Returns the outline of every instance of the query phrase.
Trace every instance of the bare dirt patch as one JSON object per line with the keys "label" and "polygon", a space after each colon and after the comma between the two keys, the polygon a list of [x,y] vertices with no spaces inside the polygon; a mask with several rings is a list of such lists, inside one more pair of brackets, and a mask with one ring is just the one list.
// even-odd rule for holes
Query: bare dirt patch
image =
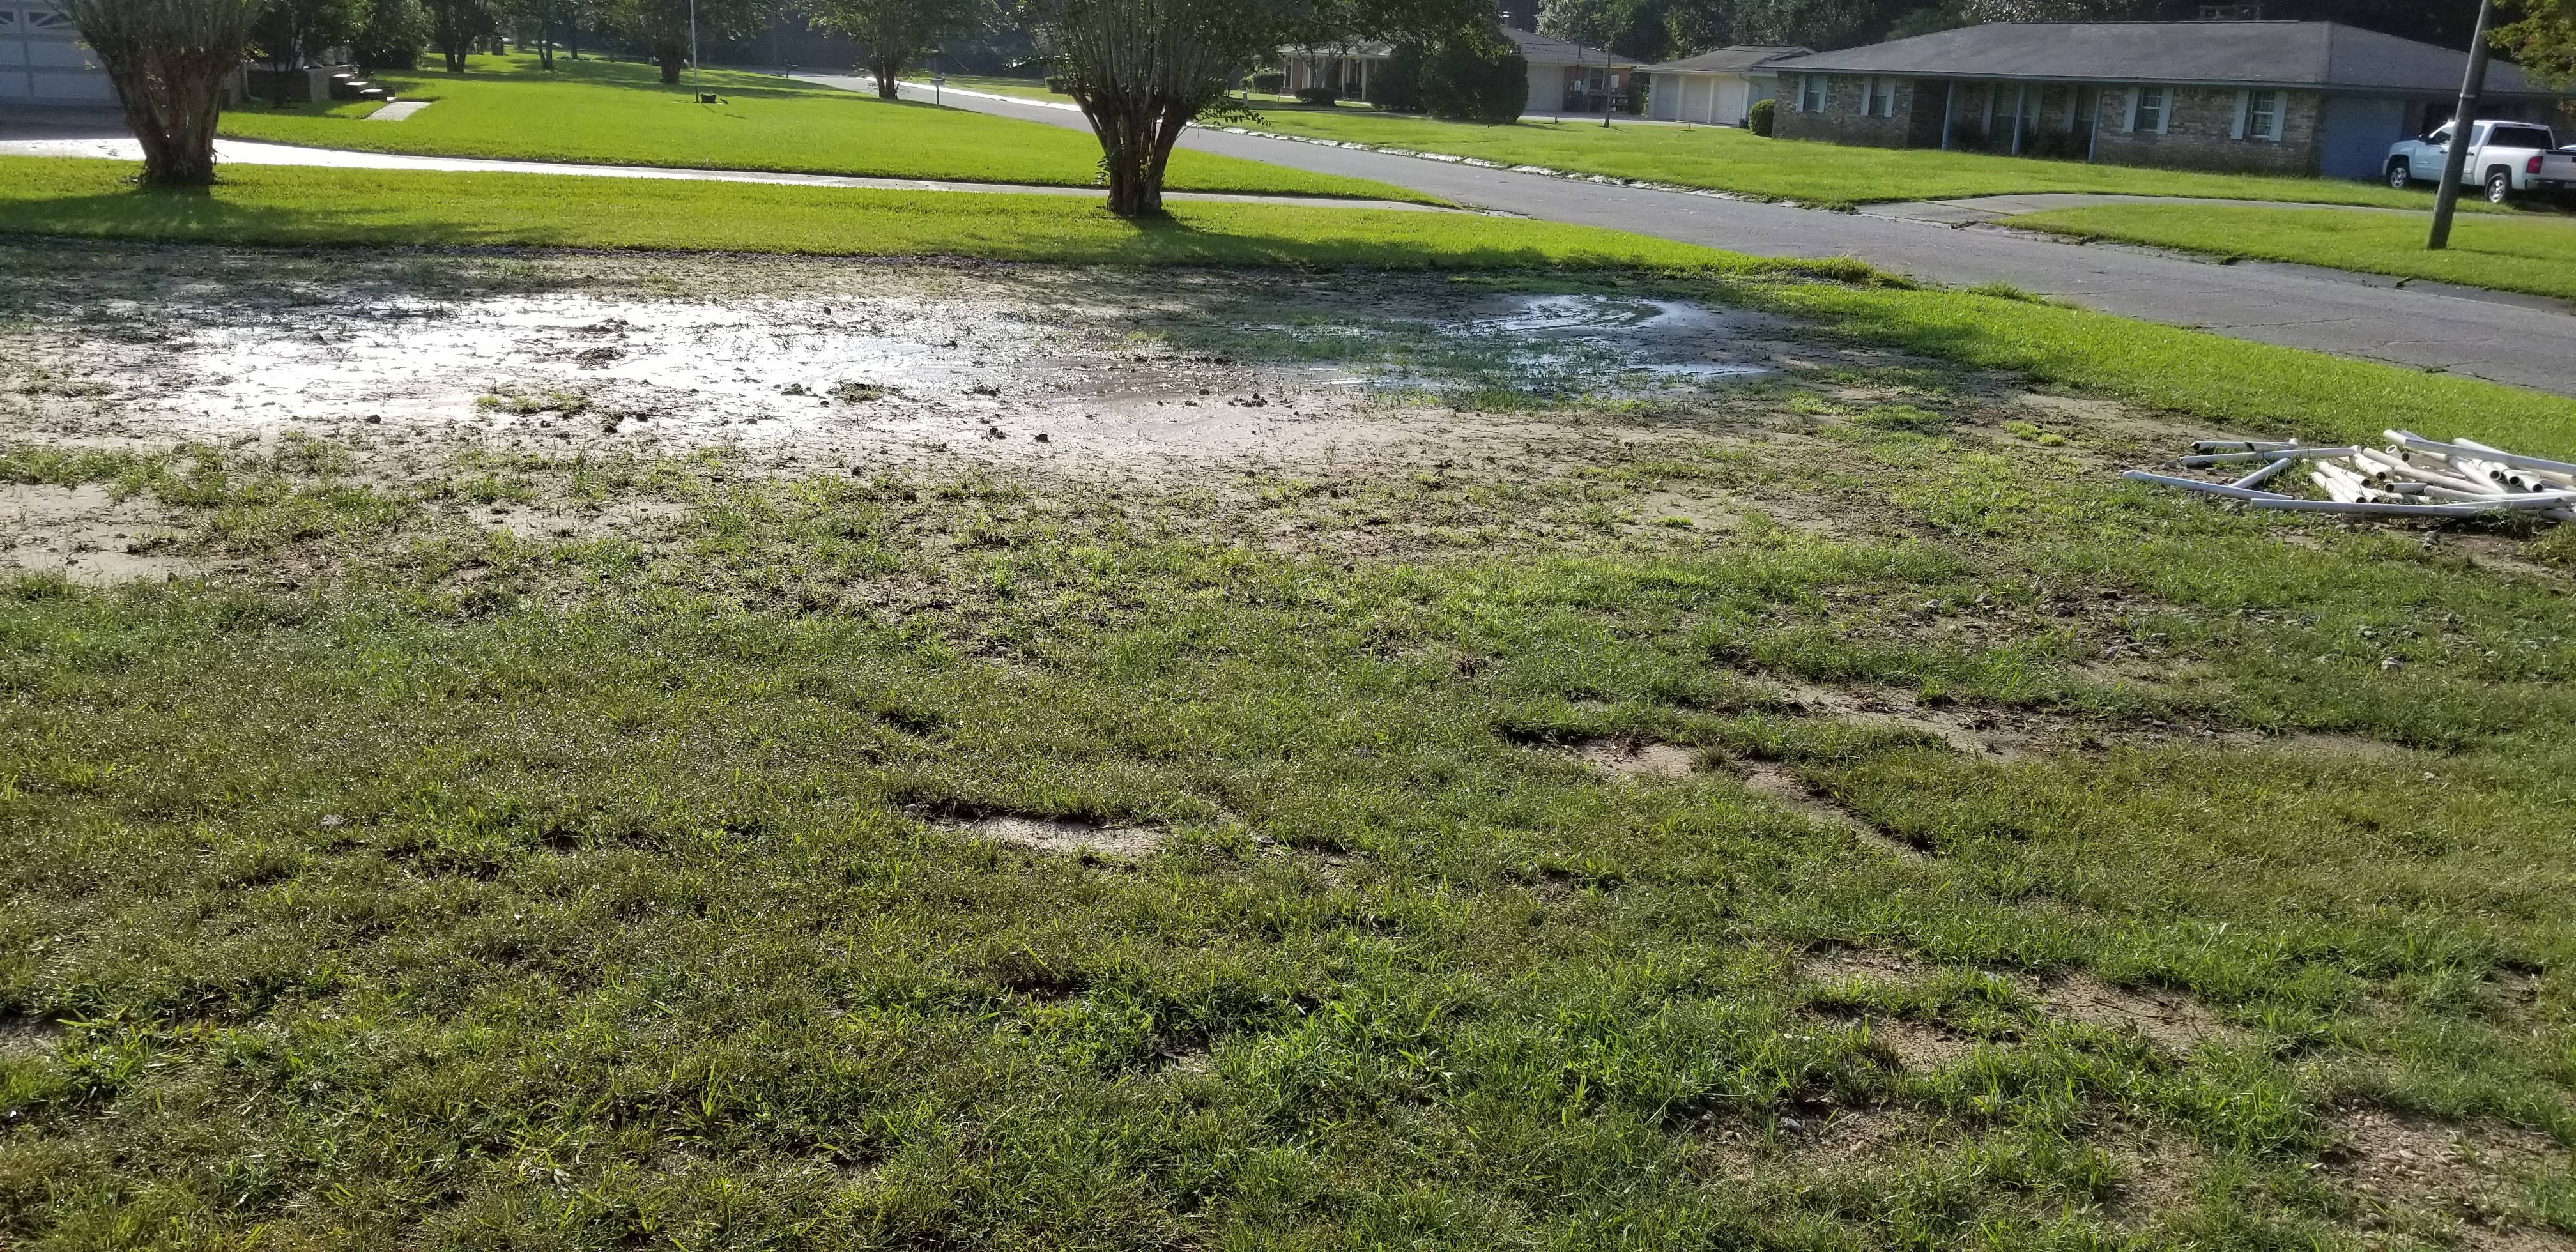
{"label": "bare dirt patch", "polygon": [[2194,1202],[2194,1186],[2207,1158],[2189,1141],[2159,1136],[2141,1139],[2124,1137],[2105,1148],[2121,1175],[2112,1202],[2113,1212],[2126,1223],[2138,1224],[2150,1223],[2164,1214],[2189,1208]]}
{"label": "bare dirt patch", "polygon": [[1873,1048],[1909,1071],[1924,1072],[1944,1068],[1968,1057],[1976,1048],[1977,1040],[1936,1025],[1886,1017],[1871,1017],[1864,1020]]}
{"label": "bare dirt patch", "polygon": [[1860,948],[1834,948],[1802,954],[1797,961],[1798,974],[1811,981],[1822,982],[1853,980],[1914,984],[1926,981],[1940,972],[1938,967],[1898,954]]}
{"label": "bare dirt patch", "polygon": [[20,1016],[0,1016],[0,1059],[27,1059],[52,1055],[64,1032],[59,1023],[39,1018]]}
{"label": "bare dirt patch", "polygon": [[2093,975],[2079,972],[2043,984],[2035,993],[2050,1015],[2069,1021],[2116,1030],[2131,1030],[2164,1047],[2183,1052],[2203,1042],[2229,1043],[2241,1038],[2242,1032],[2225,1023],[2199,1002],[2177,992],[2116,987]]}
{"label": "bare dirt patch", "polygon": [[1990,711],[1924,704],[1914,693],[1892,688],[1839,689],[1775,676],[1767,680],[1779,693],[1778,700],[1793,711],[1869,726],[1882,726],[1927,734],[1956,751],[1975,756],[2007,761],[2027,755],[2037,736],[2028,730],[2007,726],[2000,716]]}
{"label": "bare dirt patch", "polygon": [[1697,769],[1698,752],[1693,749],[1671,744],[1617,740],[1598,740],[1574,746],[1571,751],[1576,758],[1606,775],[1625,780],[1666,780],[1687,777]]}
{"label": "bare dirt patch", "polygon": [[2521,1176],[2570,1168],[2569,1151],[2540,1133],[2504,1127],[2463,1128],[2374,1106],[2357,1104],[2339,1108],[2333,1120],[2344,1143],[2328,1167],[2362,1201],[2364,1226],[2416,1231],[2430,1218],[2437,1229],[2446,1225],[2462,1247],[2499,1250],[2576,1248],[2576,1239],[2531,1222],[2514,1200]]}
{"label": "bare dirt patch", "polygon": [[1813,789],[1788,768],[1779,765],[1746,762],[1737,765],[1737,774],[1751,792],[1790,811],[1844,828],[1869,845],[1906,859],[1923,859],[1927,854],[1924,850],[1892,836],[1844,806]]}
{"label": "bare dirt patch", "polygon": [[1140,860],[1159,850],[1165,838],[1165,832],[1150,826],[1101,824],[1065,819],[999,815],[976,818],[955,823],[952,827],[975,838],[990,840],[1053,855],[1091,854],[1121,860]]}
{"label": "bare dirt patch", "polygon": [[0,485],[0,569],[60,574],[77,582],[100,583],[145,579],[158,580],[201,572],[202,565],[154,551],[169,533],[160,506],[143,497],[118,500],[108,487],[96,484],[68,487],[39,483]]}

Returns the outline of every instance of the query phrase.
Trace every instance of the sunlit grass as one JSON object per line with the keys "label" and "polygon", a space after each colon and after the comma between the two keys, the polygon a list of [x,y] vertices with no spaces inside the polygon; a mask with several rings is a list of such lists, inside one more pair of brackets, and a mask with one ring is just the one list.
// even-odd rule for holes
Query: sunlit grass
{"label": "sunlit grass", "polygon": [[2429,214],[2393,214],[2214,206],[2119,205],[2046,211],[2006,219],[2010,226],[2183,249],[2223,256],[2284,261],[2565,298],[2576,298],[2576,219],[2552,214],[2464,214],[2456,221],[2447,249],[2427,250]]}
{"label": "sunlit grass", "polygon": [[[225,114],[221,133],[240,138],[381,152],[689,168],[742,169],[1086,187],[1096,182],[1100,150],[1090,135],[1062,128],[844,91],[769,75],[708,70],[705,85],[724,99],[717,105],[695,104],[687,83],[665,87],[650,64],[557,57],[553,74],[537,70],[534,56],[475,57],[463,76],[432,70],[381,76],[406,98],[436,102],[401,122],[363,121],[339,107],[274,109],[252,101]],[[1170,161],[1171,186],[1190,190],[1422,200],[1420,195],[1370,181],[1315,174],[1210,154],[1179,152]]]}

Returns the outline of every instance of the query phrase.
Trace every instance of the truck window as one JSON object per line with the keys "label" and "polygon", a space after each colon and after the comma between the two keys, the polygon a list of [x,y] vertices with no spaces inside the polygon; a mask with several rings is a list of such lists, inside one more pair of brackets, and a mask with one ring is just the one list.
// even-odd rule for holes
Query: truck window
{"label": "truck window", "polygon": [[2555,147],[2551,130],[2543,127],[2524,125],[2499,125],[2494,127],[2487,141],[2487,145],[2514,148],[2534,148],[2546,150]]}

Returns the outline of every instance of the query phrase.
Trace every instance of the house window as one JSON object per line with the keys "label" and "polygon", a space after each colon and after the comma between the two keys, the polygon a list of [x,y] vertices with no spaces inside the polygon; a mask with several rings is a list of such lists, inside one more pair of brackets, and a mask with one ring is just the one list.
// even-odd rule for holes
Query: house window
{"label": "house window", "polygon": [[2239,113],[2236,138],[2278,142],[2281,129],[2281,94],[2276,91],[2249,91],[2239,94]]}
{"label": "house window", "polygon": [[1893,97],[1894,79],[1874,78],[1868,79],[1868,92],[1865,112],[1867,116],[1882,117],[1891,117],[1895,114]]}
{"label": "house window", "polygon": [[1820,113],[1824,111],[1825,89],[1825,76],[1810,74],[1802,76],[1799,112]]}
{"label": "house window", "polygon": [[2139,86],[2134,89],[2128,129],[2142,132],[2165,133],[2170,107],[2170,89],[2162,85]]}

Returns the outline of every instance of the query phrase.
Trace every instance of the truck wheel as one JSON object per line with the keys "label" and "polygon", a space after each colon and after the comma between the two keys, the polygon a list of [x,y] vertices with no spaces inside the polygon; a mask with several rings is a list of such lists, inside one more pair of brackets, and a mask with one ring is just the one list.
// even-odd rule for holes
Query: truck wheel
{"label": "truck wheel", "polygon": [[2507,170],[2498,169],[2490,172],[2485,181],[2485,195],[2489,203],[2501,205],[2507,203],[2513,192],[2511,175]]}
{"label": "truck wheel", "polygon": [[2390,160],[2387,170],[2387,185],[2393,189],[2404,190],[2410,188],[2413,182],[2410,165],[2404,157]]}

